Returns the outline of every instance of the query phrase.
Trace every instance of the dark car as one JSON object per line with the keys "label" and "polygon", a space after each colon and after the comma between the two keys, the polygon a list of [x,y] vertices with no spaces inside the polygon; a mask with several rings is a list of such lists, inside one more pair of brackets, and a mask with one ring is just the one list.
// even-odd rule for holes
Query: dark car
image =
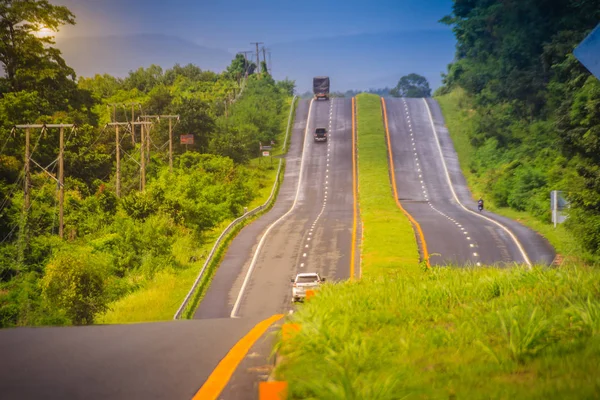
{"label": "dark car", "polygon": [[314,135],[314,138],[315,142],[320,141],[327,141],[327,130],[324,128],[316,128]]}

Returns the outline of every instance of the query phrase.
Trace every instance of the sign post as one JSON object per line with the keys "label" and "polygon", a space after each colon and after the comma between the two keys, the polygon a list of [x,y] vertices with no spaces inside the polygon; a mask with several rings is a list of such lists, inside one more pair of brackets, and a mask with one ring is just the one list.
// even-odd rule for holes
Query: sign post
{"label": "sign post", "polygon": [[192,134],[183,134],[185,135],[180,135],[180,144],[185,144],[186,148],[186,152],[187,152],[189,143],[190,144],[194,145],[194,135]]}
{"label": "sign post", "polygon": [[553,190],[555,191],[551,191],[551,205],[552,221],[556,229],[557,224],[562,223],[566,220],[567,216],[563,214],[563,210],[568,207],[568,201],[562,197],[562,191]]}

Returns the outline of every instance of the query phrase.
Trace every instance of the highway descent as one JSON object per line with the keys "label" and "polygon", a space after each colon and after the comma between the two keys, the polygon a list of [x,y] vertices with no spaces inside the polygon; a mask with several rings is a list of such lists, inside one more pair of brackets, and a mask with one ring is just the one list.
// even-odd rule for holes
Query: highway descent
{"label": "highway descent", "polygon": [[496,215],[487,211],[479,212],[467,186],[438,104],[434,99],[397,98],[384,100],[387,113],[391,148],[399,200],[403,207],[421,226],[427,244],[431,265],[503,265],[515,263],[524,264],[551,264],[555,256],[554,250],[545,239],[533,231],[514,221]]}

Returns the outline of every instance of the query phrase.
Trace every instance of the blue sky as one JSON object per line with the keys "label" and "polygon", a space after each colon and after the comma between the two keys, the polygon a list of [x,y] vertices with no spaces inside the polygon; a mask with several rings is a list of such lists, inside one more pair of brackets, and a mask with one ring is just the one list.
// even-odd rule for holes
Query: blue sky
{"label": "blue sky", "polygon": [[[376,86],[394,85],[402,75],[412,72],[421,73],[429,78],[433,87],[439,84],[439,75],[452,60],[454,52],[454,40],[451,30],[437,21],[451,11],[452,0],[398,0],[362,1],[354,0],[338,1],[316,0],[294,1],[261,0],[257,1],[228,0],[224,1],[195,0],[54,0],[53,3],[68,6],[77,15],[77,26],[65,27],[57,36],[57,40],[75,37],[94,36],[154,34],[178,37],[201,46],[224,50],[233,53],[253,49],[249,42],[260,41],[270,48],[274,77],[296,79],[299,89],[309,88],[309,73],[325,72],[331,76],[333,89],[365,89]],[[183,64],[187,60],[171,60]]]}

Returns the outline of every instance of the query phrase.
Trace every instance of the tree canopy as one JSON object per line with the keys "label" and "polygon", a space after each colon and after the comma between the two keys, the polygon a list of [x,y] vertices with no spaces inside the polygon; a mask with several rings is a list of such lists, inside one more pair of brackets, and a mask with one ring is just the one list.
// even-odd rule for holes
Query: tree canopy
{"label": "tree canopy", "polygon": [[426,78],[415,73],[412,73],[401,77],[398,83],[390,92],[391,95],[395,97],[409,97],[414,98],[427,97],[431,97],[431,90],[428,82]]}
{"label": "tree canopy", "polygon": [[572,51],[600,20],[600,1],[594,0],[539,1],[535,0],[492,2],[454,0],[452,14],[442,19],[443,23],[451,25],[457,40],[456,61],[449,65],[438,94],[465,89],[467,97],[463,107],[476,112],[473,116],[474,128],[470,133],[470,140],[475,149],[473,161],[469,168],[486,183],[486,189],[498,205],[529,211],[544,221],[550,220],[549,200],[550,190],[564,190],[571,202],[567,223],[584,249],[595,257],[600,257],[600,174],[599,164],[600,120],[600,84],[573,56]]}

